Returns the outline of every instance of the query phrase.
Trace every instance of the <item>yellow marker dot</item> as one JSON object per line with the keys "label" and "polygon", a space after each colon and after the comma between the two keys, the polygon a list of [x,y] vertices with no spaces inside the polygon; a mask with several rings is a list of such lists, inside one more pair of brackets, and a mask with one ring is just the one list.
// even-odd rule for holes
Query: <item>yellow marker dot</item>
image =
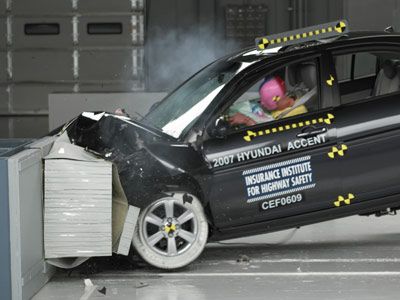
{"label": "yellow marker dot", "polygon": [[263,131],[259,131],[258,134],[260,136],[261,136],[265,133]]}
{"label": "yellow marker dot", "polygon": [[297,124],[295,123],[293,124],[292,125],[293,130],[295,128],[297,128]]}
{"label": "yellow marker dot", "polygon": [[317,120],[315,119],[313,119],[312,122],[312,124],[317,124]]}
{"label": "yellow marker dot", "polygon": [[294,36],[292,36],[294,35],[290,36],[290,38],[289,38],[291,41],[294,40]]}
{"label": "yellow marker dot", "polygon": [[318,121],[319,123],[323,123],[324,121],[324,119],[323,118],[319,118]]}
{"label": "yellow marker dot", "polygon": [[272,132],[275,133],[277,132],[277,129],[276,128],[272,128]]}
{"label": "yellow marker dot", "polygon": [[308,37],[307,36],[307,33],[303,33],[302,36],[304,38]]}
{"label": "yellow marker dot", "polygon": [[318,35],[320,34],[320,31],[319,30],[315,30],[315,34]]}
{"label": "yellow marker dot", "polygon": [[306,126],[307,125],[310,125],[312,123],[309,121],[305,121]]}
{"label": "yellow marker dot", "polygon": [[277,129],[280,131],[284,131],[284,127],[282,126],[281,126]]}
{"label": "yellow marker dot", "polygon": [[304,125],[304,123],[303,122],[299,122],[298,125],[299,127],[303,127]]}
{"label": "yellow marker dot", "polygon": [[326,33],[326,29],[324,28],[322,29],[321,30],[322,33]]}
{"label": "yellow marker dot", "polygon": [[285,125],[285,129],[287,130],[291,129],[290,125]]}
{"label": "yellow marker dot", "polygon": [[271,40],[270,43],[271,45],[275,44],[275,40]]}
{"label": "yellow marker dot", "polygon": [[313,36],[314,34],[311,30],[309,33],[309,36]]}
{"label": "yellow marker dot", "polygon": [[328,27],[327,31],[330,32],[334,31],[333,30],[332,27]]}
{"label": "yellow marker dot", "polygon": [[268,129],[266,129],[265,132],[266,135],[270,134],[272,132]]}
{"label": "yellow marker dot", "polygon": [[288,40],[287,36],[286,38],[285,36],[283,39],[284,42],[287,42]]}
{"label": "yellow marker dot", "polygon": [[300,39],[301,37],[301,35],[300,34],[296,34],[296,39]]}

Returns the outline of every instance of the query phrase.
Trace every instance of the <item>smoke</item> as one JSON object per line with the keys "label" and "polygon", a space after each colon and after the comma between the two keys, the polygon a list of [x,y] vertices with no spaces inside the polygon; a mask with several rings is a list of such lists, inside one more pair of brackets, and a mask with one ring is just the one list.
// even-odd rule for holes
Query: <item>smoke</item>
{"label": "smoke", "polygon": [[148,80],[149,90],[154,91],[170,91],[205,66],[217,59],[240,48],[239,42],[233,41],[227,41],[223,38],[219,38],[213,29],[207,27],[202,27],[189,30],[179,30],[167,31],[160,28],[154,29],[148,39],[146,53],[148,57],[147,61],[149,73]]}

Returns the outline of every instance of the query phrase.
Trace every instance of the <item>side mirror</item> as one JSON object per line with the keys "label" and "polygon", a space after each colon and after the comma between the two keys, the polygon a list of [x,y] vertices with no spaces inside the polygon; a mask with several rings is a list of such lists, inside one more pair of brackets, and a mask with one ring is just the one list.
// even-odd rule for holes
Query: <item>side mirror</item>
{"label": "side mirror", "polygon": [[229,123],[225,120],[223,116],[222,116],[217,119],[216,119],[214,124],[211,128],[210,132],[210,136],[215,137],[213,138],[223,139],[225,138],[229,129]]}

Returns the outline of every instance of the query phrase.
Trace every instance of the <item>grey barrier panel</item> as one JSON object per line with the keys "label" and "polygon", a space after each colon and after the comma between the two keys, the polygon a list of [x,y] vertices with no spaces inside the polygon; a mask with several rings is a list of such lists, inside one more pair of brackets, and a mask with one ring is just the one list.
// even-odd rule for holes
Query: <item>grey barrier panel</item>
{"label": "grey barrier panel", "polygon": [[8,174],[10,225],[11,272],[12,300],[29,299],[40,290],[51,277],[55,271],[54,267],[49,266],[44,260],[43,239],[43,167],[42,158],[52,141],[50,138],[47,144],[45,139],[33,144],[36,149],[27,149],[12,156],[8,160]]}
{"label": "grey barrier panel", "polygon": [[[10,272],[11,274],[10,255],[9,217],[8,194],[8,173],[7,162],[4,158],[0,158],[0,236],[2,241],[0,244],[0,264],[2,267],[0,270],[0,288],[3,299],[11,299],[11,279]],[[1,151],[0,154],[1,157]]]}

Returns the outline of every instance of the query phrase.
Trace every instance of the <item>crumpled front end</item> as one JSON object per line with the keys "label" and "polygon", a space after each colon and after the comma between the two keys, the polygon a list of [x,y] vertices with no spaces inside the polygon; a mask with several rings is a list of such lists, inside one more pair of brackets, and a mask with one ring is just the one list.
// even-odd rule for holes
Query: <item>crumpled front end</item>
{"label": "crumpled front end", "polygon": [[[129,204],[143,208],[153,196],[165,191],[165,186],[174,184],[188,173],[183,157],[178,152],[184,152],[183,156],[188,154],[188,148],[182,147],[174,148],[170,140],[161,133],[150,129],[128,118],[105,113],[84,113],[65,127],[70,142],[94,152],[101,157],[113,163],[117,167],[121,183],[128,200]],[[171,161],[171,157],[179,157],[179,160]]]}

